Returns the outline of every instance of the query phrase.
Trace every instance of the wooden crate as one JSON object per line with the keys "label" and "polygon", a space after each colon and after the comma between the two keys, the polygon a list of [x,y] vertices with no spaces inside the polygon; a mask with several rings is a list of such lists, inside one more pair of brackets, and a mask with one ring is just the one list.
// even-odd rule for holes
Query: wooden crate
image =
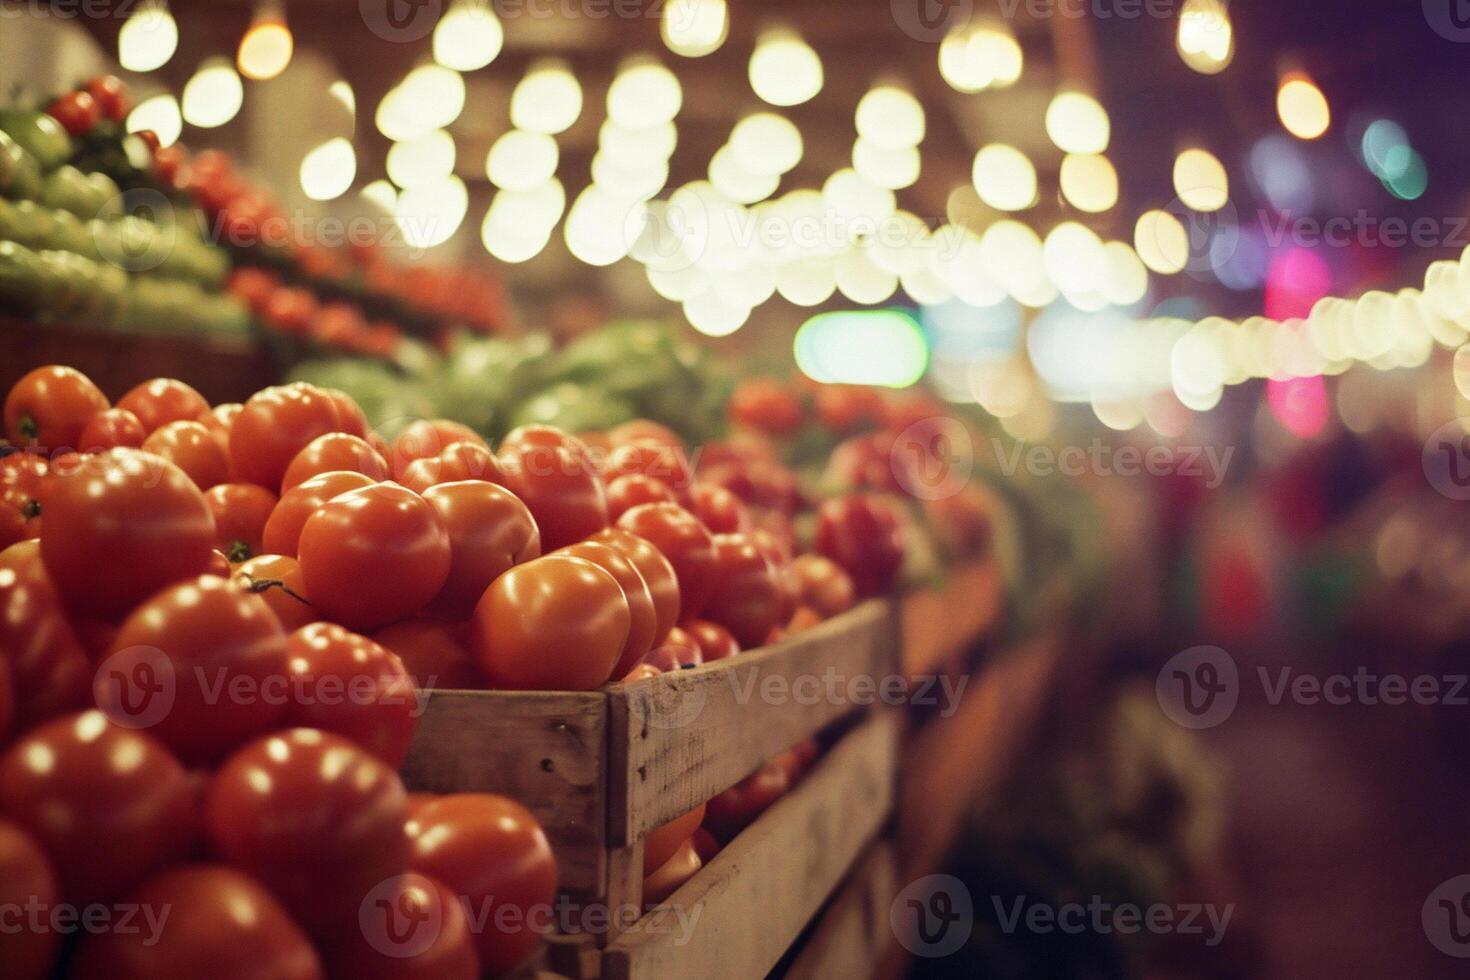
{"label": "wooden crate", "polygon": [[871,975],[892,942],[891,908],[899,888],[896,849],[891,841],[881,839],[864,854],[822,914],[812,933],[783,975],[786,980],[822,980],[829,977],[857,978]]}
{"label": "wooden crate", "polygon": [[[739,980],[766,975],[791,946],[884,827],[892,806],[900,717],[894,710],[876,710],[845,735],[794,789],[775,803],[677,892],[605,949],[602,966],[604,980],[657,980],[696,976],[706,980]],[[682,930],[672,927],[669,908],[683,911],[690,926]]]}
{"label": "wooden crate", "polygon": [[913,590],[901,599],[902,640],[901,660],[904,672],[911,677],[939,674],[958,667],[967,650],[993,632],[1000,622],[1004,600],[1004,591],[1000,567],[989,557],[950,568],[939,587]]}

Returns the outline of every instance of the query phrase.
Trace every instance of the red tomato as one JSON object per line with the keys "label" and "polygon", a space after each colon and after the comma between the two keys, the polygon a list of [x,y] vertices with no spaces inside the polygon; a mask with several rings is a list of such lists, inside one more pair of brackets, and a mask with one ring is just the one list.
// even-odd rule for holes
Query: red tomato
{"label": "red tomato", "polygon": [[386,480],[388,476],[387,462],[362,438],[341,432],[333,432],[319,436],[300,450],[288,466],[282,480],[281,490],[283,494],[314,476],[327,472],[342,471],[362,473],[375,482]]}
{"label": "red tomato", "polygon": [[287,649],[292,698],[285,720],[287,725],[318,729],[347,737],[395,769],[402,764],[418,722],[419,704],[412,680],[398,657],[372,640],[331,623],[319,622],[300,628],[288,637]]}
{"label": "red tomato", "polygon": [[620,656],[612,671],[611,677],[621,678],[635,667],[651,649],[656,629],[657,619],[650,590],[629,558],[611,546],[591,541],[584,541],[558,550],[555,554],[571,556],[588,560],[612,574],[622,590],[629,609],[629,631]]}
{"label": "red tomato", "polygon": [[826,500],[819,507],[814,550],[833,560],[851,576],[857,595],[863,598],[889,593],[895,585],[903,561],[903,537],[898,515],[892,506],[876,497],[860,494]]}
{"label": "red tomato", "polygon": [[821,619],[830,618],[851,608],[855,602],[855,591],[853,580],[839,565],[822,555],[806,554],[794,559],[789,567],[791,575],[796,582],[799,602],[813,611]]}
{"label": "red tomato", "polygon": [[123,121],[127,115],[130,107],[127,85],[115,76],[103,75],[94,78],[87,82],[85,88],[97,104],[102,117],[114,121]]}
{"label": "red tomato", "polygon": [[[715,534],[713,538],[717,565],[712,593],[703,613],[706,618],[727,628],[742,648],[759,647],[771,629],[783,622],[786,602],[776,571],[749,534]],[[706,660],[716,659],[706,649]]]}
{"label": "red tomato", "polygon": [[230,426],[230,453],[237,479],[257,484],[273,490],[279,487],[286,470],[297,453],[319,436],[338,430],[339,414],[332,397],[303,382],[263,389],[248,400]]}
{"label": "red tomato", "polygon": [[506,489],[491,483],[475,479],[429,486],[423,493],[424,500],[435,510],[449,534],[451,553],[450,572],[441,591],[428,608],[428,612],[437,617],[455,620],[467,619],[491,582],[511,567],[539,556],[541,552],[539,531],[534,519],[523,503]]}
{"label": "red tomato", "polygon": [[677,505],[664,503],[640,505],[627,512],[618,519],[618,526],[650,541],[668,560],[675,570],[679,588],[682,618],[697,616],[703,609],[712,589],[716,565],[713,541],[709,532],[695,516]]}
{"label": "red tomato", "polygon": [[243,588],[259,596],[271,610],[287,633],[320,619],[320,615],[306,597],[304,581],[297,560],[293,557],[270,554],[263,554],[245,561],[232,569],[231,578]]}
{"label": "red tomato", "polygon": [[280,285],[279,277],[269,271],[254,267],[239,267],[233,271],[226,285],[226,290],[244,302],[257,314],[263,310],[271,295]]}
{"label": "red tomato", "polygon": [[616,426],[607,432],[606,437],[608,444],[614,447],[640,441],[649,441],[683,450],[683,440],[669,428],[659,423],[645,419],[638,419]]}
{"label": "red tomato", "polygon": [[[22,910],[30,904],[49,911],[61,900],[56,874],[40,843],[18,824],[9,820],[0,820],[0,908]],[[6,975],[17,980],[44,980],[51,975],[59,939],[58,933],[50,928],[28,929],[21,920],[0,931],[0,962],[5,963]]]}
{"label": "red tomato", "polygon": [[643,475],[663,483],[680,499],[686,499],[693,480],[687,458],[682,450],[650,441],[628,443],[614,449],[603,466],[603,478],[609,480],[628,475]]}
{"label": "red tomato", "polygon": [[763,811],[789,790],[791,784],[789,768],[772,760],[752,774],[709,800],[707,804],[705,824],[718,839],[728,841],[746,827]]}
{"label": "red tomato", "polygon": [[[318,954],[303,931],[259,882],[237,869],[220,864],[195,864],[165,870],[129,896],[130,902],[141,909],[153,910],[159,925],[155,934],[140,914],[135,930],[109,930],[86,937],[70,976],[74,980],[264,980],[322,980],[324,974]],[[165,920],[159,910],[169,910]]]}
{"label": "red tomato", "polygon": [[749,531],[751,526],[750,517],[745,504],[726,488],[715,484],[697,483],[691,489],[691,511],[713,534],[725,534]]}
{"label": "red tomato", "polygon": [[593,690],[609,679],[627,641],[631,618],[623,590],[611,573],[584,559],[553,554],[514,566],[492,582],[473,611],[471,650],[491,687],[524,690]]}
{"label": "red tomato", "polygon": [[689,841],[704,819],[707,805],[702,803],[694,809],[652,830],[646,837],[644,847],[644,876],[650,875],[668,861],[685,842]]}
{"label": "red tomato", "polygon": [[604,487],[589,458],[566,446],[522,444],[502,447],[499,461],[504,485],[525,503],[535,519],[542,538],[543,549],[552,550],[586,538],[609,525],[608,510]]}
{"label": "red tomato", "polygon": [[[722,625],[706,620],[694,619],[683,622],[682,627],[697,644],[701,654],[701,662],[708,663],[735,655],[740,652],[741,648],[735,636]],[[766,634],[762,634],[761,640],[764,640]]]}
{"label": "red tomato", "polygon": [[665,556],[649,541],[620,527],[612,527],[599,532],[588,539],[615,548],[625,555],[637,569],[649,590],[654,606],[656,620],[652,646],[661,644],[678,621],[680,605],[678,581],[673,567]]}
{"label": "red tomato", "polygon": [[266,553],[296,557],[301,532],[307,520],[333,498],[348,491],[374,485],[372,478],[358,472],[338,471],[313,476],[283,494],[267,521],[263,532],[262,545]]}
{"label": "red tomato", "polygon": [[801,507],[802,499],[793,474],[782,465],[766,460],[755,460],[741,463],[727,461],[708,465],[700,470],[702,481],[722,485],[751,507],[774,510],[791,517]]}
{"label": "red tomato", "polygon": [[114,620],[166,585],[200,574],[208,567],[214,541],[213,519],[201,492],[182,470],[159,457],[129,449],[115,449],[90,458],[87,465],[69,473],[51,477],[45,492],[45,524],[41,537],[41,555],[56,587],[69,607],[93,617]]}
{"label": "red tomato", "polygon": [[198,391],[180,381],[166,378],[157,378],[135,386],[118,401],[117,407],[132,412],[142,425],[145,432],[150,434],[162,426],[175,421],[200,421],[202,416],[211,412],[208,403]]}
{"label": "red tomato", "polygon": [[281,625],[264,600],[226,579],[206,575],[165,589],[137,609],[123,623],[106,658],[99,664],[93,688],[98,706],[119,724],[146,729],[191,764],[210,764],[247,739],[258,736],[279,723],[285,709],[286,640]]}
{"label": "red tomato", "polygon": [[[333,401],[338,411],[340,432],[366,439],[369,431],[366,417],[362,409],[354,399],[346,392],[336,388],[321,388]],[[386,463],[390,454],[376,444],[373,449],[377,450]]]}
{"label": "red tomato", "polygon": [[379,630],[372,635],[372,639],[398,656],[417,687],[423,690],[477,689],[484,687],[484,681],[465,647],[450,628],[442,623],[429,620],[406,620]]}
{"label": "red tomato", "polygon": [[86,376],[69,367],[51,365],[34,369],[16,382],[7,395],[3,412],[6,437],[17,447],[34,447],[44,450],[77,449],[82,432],[93,416],[109,407],[107,399]]}
{"label": "red tomato", "polygon": [[79,434],[77,448],[85,452],[98,452],[118,447],[141,448],[147,434],[138,418],[130,411],[124,408],[113,408],[96,413]]}
{"label": "red tomato", "polygon": [[643,900],[645,907],[662,904],[701,869],[702,862],[691,841],[687,839],[679,844],[672,856],[646,877],[643,883]]}
{"label": "red tomato", "polygon": [[863,386],[849,385],[823,384],[816,387],[815,398],[817,413],[823,425],[836,434],[845,435],[865,426],[877,424],[883,412],[883,400],[876,390]]}
{"label": "red tomato", "polygon": [[229,479],[231,461],[227,453],[204,425],[194,421],[169,422],[153,431],[144,442],[142,449],[175,464],[201,489],[206,490]]}
{"label": "red tomato", "polygon": [[[475,937],[482,969],[491,975],[509,971],[526,961],[539,945],[541,934],[552,924],[551,905],[556,897],[557,865],[549,844],[534,815],[513,800],[488,794],[453,794],[442,797],[418,810],[407,826],[412,848],[410,862],[413,869],[443,882],[472,911],[471,928],[481,926]],[[500,912],[497,925],[497,911],[507,907],[516,911],[514,917]]]}
{"label": "red tomato", "polygon": [[609,517],[615,521],[625,512],[640,504],[666,502],[676,502],[674,492],[665,484],[651,477],[640,474],[629,474],[614,478],[607,485],[606,489]]}
{"label": "red tomato", "polygon": [[395,479],[402,479],[409,464],[418,459],[435,457],[452,445],[459,442],[470,442],[489,448],[483,438],[473,430],[461,423],[448,420],[418,420],[407,426],[393,442],[392,470]]}
{"label": "red tomato", "polygon": [[568,432],[555,426],[536,424],[518,426],[509,432],[502,441],[501,446],[502,453],[511,448],[522,450],[534,447],[547,448],[562,448],[570,450],[580,458],[591,462],[593,458],[589,448],[585,442]]}
{"label": "red tomato", "polygon": [[21,500],[39,500],[49,467],[45,456],[19,451],[0,456],[0,492],[15,491]]}
{"label": "red tomato", "polygon": [[0,759],[0,809],[34,836],[54,862],[66,899],[79,905],[116,899],[151,873],[190,854],[198,827],[195,800],[185,769],[161,743],[144,733],[112,724],[100,711],[88,711],[60,717],[37,727],[17,739]]}
{"label": "red tomato", "polygon": [[373,888],[406,870],[409,843],[404,831],[406,804],[404,787],[393,769],[345,738],[312,729],[289,729],[249,743],[226,760],[209,786],[205,802],[205,827],[214,852],[264,882],[294,916],[314,933],[356,920],[362,902]]}
{"label": "red tomato", "polygon": [[411,616],[435,598],[447,581],[451,566],[450,536],[437,511],[420,496],[390,481],[348,491],[332,499],[306,520],[299,539],[299,558],[310,602],[331,618],[354,629],[369,630]]}
{"label": "red tomato", "polygon": [[620,678],[614,678],[619,683],[633,683],[653,677],[665,672],[658,667],[644,661],[637,665],[632,671]]}
{"label": "red tomato", "polygon": [[460,900],[440,881],[411,871],[390,880],[372,893],[372,903],[365,903],[356,920],[323,942],[330,975],[358,980],[478,980],[481,975],[478,953],[465,909]]}
{"label": "red tomato", "polygon": [[102,116],[101,107],[88,91],[74,91],[66,94],[53,101],[46,111],[71,135],[75,137],[85,136],[95,128]]}
{"label": "red tomato", "polygon": [[696,852],[702,861],[707,864],[720,852],[721,846],[714,836],[704,827],[699,827],[691,837],[691,842]]}
{"label": "red tomato", "polygon": [[278,501],[277,495],[268,490],[251,483],[222,483],[210,488],[204,496],[214,519],[216,547],[233,563],[238,563],[262,553],[265,526]]}
{"label": "red tomato", "polygon": [[401,481],[404,486],[421,494],[431,487],[439,484],[471,480],[501,483],[503,479],[494,456],[486,447],[478,443],[459,442],[451,445],[438,455],[415,460],[405,468]]}
{"label": "red tomato", "polygon": [[11,492],[0,493],[0,551],[29,537],[27,526],[29,519],[21,508],[32,506],[34,502],[12,497]]}
{"label": "red tomato", "polygon": [[670,672],[690,667],[700,666],[705,662],[700,643],[683,627],[677,626],[671,629],[664,641],[649,654],[644,662],[664,672]]}
{"label": "red tomato", "polygon": [[92,665],[65,612],[41,561],[37,541],[25,541],[0,552],[0,649],[8,655],[11,681],[16,692],[22,695],[14,700],[13,725],[19,731],[60,712],[83,708],[89,703]]}
{"label": "red tomato", "polygon": [[753,377],[740,382],[732,393],[728,410],[731,421],[774,435],[785,435],[791,433],[801,425],[803,415],[801,405],[796,396],[779,383],[769,378]]}

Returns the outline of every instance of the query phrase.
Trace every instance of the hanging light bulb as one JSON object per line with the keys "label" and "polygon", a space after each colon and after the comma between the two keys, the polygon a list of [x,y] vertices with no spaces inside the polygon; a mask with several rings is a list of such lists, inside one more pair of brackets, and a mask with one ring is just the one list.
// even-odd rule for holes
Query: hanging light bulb
{"label": "hanging light bulb", "polygon": [[1062,161],[1059,178],[1060,188],[1067,201],[1080,210],[1091,213],[1100,213],[1108,210],[1116,204],[1118,196],[1118,178],[1112,165],[1106,156],[1099,154],[1068,154]]}
{"label": "hanging light bulb", "polygon": [[252,80],[268,80],[279,76],[290,63],[294,49],[294,38],[286,22],[284,7],[273,0],[264,0],[257,6],[254,19],[241,41],[237,55],[237,63],[241,74]]}
{"label": "hanging light bulb", "polygon": [[395,142],[387,152],[386,169],[389,177],[399,188],[408,188],[443,182],[453,172],[456,155],[456,147],[453,138],[444,130],[434,130],[411,141]]}
{"label": "hanging light bulb", "polygon": [[661,126],[674,118],[682,104],[682,88],[676,76],[666,67],[653,59],[634,59],[625,65],[614,78],[607,92],[608,117],[619,125],[633,130]]}
{"label": "hanging light bulb", "polygon": [[856,129],[861,137],[880,146],[894,149],[917,146],[922,140],[925,132],[925,116],[921,103],[909,92],[895,86],[883,84],[874,86],[859,100],[855,115]]}
{"label": "hanging light bulb", "polygon": [[1173,170],[1173,185],[1180,201],[1193,210],[1201,212],[1211,212],[1221,209],[1228,200],[1228,178],[1223,164],[1211,152],[1198,148],[1190,148],[1183,151],[1177,156]]}
{"label": "hanging light bulb", "polygon": [[665,3],[661,27],[661,34],[666,45],[673,53],[686,57],[701,57],[717,50],[728,37],[729,21],[726,0],[669,0]]}
{"label": "hanging light bulb", "polygon": [[203,128],[219,127],[229,122],[240,112],[243,101],[243,85],[234,67],[227,58],[216,56],[205,61],[185,86],[182,96],[182,111],[184,122]]}
{"label": "hanging light bulb", "polygon": [[776,106],[794,106],[808,101],[820,91],[824,82],[822,63],[816,52],[795,31],[780,28],[769,30],[761,34],[749,63],[749,77],[752,88],[763,101]]}
{"label": "hanging light bulb", "polygon": [[302,160],[299,176],[302,189],[309,198],[320,201],[332,200],[344,194],[351,186],[356,174],[356,156],[352,144],[344,138],[339,137],[327,141],[309,152]]}
{"label": "hanging light bulb", "polygon": [[161,0],[146,0],[121,27],[118,39],[119,62],[124,69],[135,72],[148,72],[160,68],[170,60],[176,51],[179,39],[177,25],[166,3]]}
{"label": "hanging light bulb", "polygon": [[1037,195],[1037,179],[1034,166],[1021,150],[1006,144],[989,144],[978,151],[973,163],[972,178],[975,189],[982,201],[994,208],[1005,211],[1016,211],[1031,207],[1035,202]]}
{"label": "hanging light bulb", "polygon": [[563,132],[574,123],[581,113],[583,102],[582,88],[566,63],[558,60],[545,60],[533,64],[512,92],[510,112],[512,124],[518,129],[552,135]]}
{"label": "hanging light bulb", "polygon": [[1110,123],[1106,111],[1096,99],[1081,92],[1065,91],[1057,94],[1048,106],[1045,116],[1045,126],[1048,136],[1057,147],[1067,153],[1086,154],[1098,154],[1106,151],[1110,137]]}
{"label": "hanging light bulb", "polygon": [[491,182],[503,190],[526,191],[544,184],[554,176],[560,152],[554,139],[545,134],[513,129],[500,136],[491,146],[486,159],[486,173]]}
{"label": "hanging light bulb", "polygon": [[1303,73],[1291,72],[1283,76],[1277,95],[1277,111],[1283,125],[1292,135],[1304,140],[1314,140],[1325,133],[1330,124],[1331,117],[1329,105],[1324,94],[1311,78]]}
{"label": "hanging light bulb", "polygon": [[155,133],[161,146],[171,146],[179,138],[182,128],[182,119],[178,103],[172,95],[160,94],[149,98],[141,102],[132,109],[126,120],[126,126],[128,133],[149,130]]}
{"label": "hanging light bulb", "polygon": [[457,0],[436,24],[433,36],[433,57],[441,66],[461,72],[475,71],[490,64],[501,52],[504,40],[504,31],[500,21],[488,0]]}
{"label": "hanging light bulb", "polygon": [[1216,74],[1228,66],[1234,56],[1233,29],[1224,0],[1185,0],[1179,19],[1176,47],[1181,57],[1190,68],[1202,74]]}

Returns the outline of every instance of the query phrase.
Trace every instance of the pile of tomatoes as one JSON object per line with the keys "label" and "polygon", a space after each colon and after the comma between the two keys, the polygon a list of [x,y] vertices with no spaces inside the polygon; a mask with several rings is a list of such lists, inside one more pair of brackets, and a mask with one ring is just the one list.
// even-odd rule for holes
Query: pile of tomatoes
{"label": "pile of tomatoes", "polygon": [[[428,687],[582,691],[732,656],[839,614],[865,592],[891,584],[852,575],[821,554],[796,555],[792,517],[801,501],[792,477],[757,441],[706,447],[697,478],[684,446],[664,427],[641,421],[583,439],[547,426],[521,427],[493,451],[477,433],[452,421],[419,420],[386,441],[345,393],[300,383],[264,389],[242,404],[212,405],[182,381],[155,378],[111,402],[74,369],[49,365],[26,374],[5,397],[0,489],[0,903],[24,893],[75,906],[128,900],[174,908],[160,942],[114,931],[77,939],[47,931],[0,934],[0,957],[19,977],[46,976],[60,957],[74,976],[155,977],[267,975],[468,977],[522,963],[540,940],[531,916],[510,930],[494,915],[465,915],[478,902],[528,908],[554,900],[556,864],[536,820],[514,801],[487,795],[409,796],[397,777]],[[805,744],[648,839],[649,900],[665,895],[802,773],[815,751]],[[404,953],[371,924],[377,907],[406,909],[439,924],[432,941]],[[844,529],[825,516],[818,536],[838,541],[870,534],[868,517]]]}

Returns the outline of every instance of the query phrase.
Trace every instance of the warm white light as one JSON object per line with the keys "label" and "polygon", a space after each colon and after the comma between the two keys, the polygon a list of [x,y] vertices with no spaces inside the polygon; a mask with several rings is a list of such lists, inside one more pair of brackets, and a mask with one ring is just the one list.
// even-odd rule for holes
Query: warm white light
{"label": "warm white light", "polygon": [[925,115],[921,104],[911,93],[890,85],[879,85],[869,90],[859,101],[856,111],[856,129],[861,137],[883,147],[896,148],[917,146],[923,139],[925,131]]}
{"label": "warm white light", "polygon": [[877,224],[894,213],[896,209],[896,199],[892,191],[871,183],[848,167],[832,174],[824,183],[821,194],[822,202],[831,216],[837,218],[851,231],[874,231]]}
{"label": "warm white light", "polygon": [[573,124],[580,115],[584,103],[581,85],[564,62],[552,60],[533,65],[512,92],[510,112],[513,125],[519,129],[553,135],[563,132]]}
{"label": "warm white light", "polygon": [[744,204],[750,204],[763,200],[775,191],[780,181],[780,174],[765,175],[753,174],[745,170],[732,148],[727,145],[716,152],[711,159],[708,170],[709,180],[721,194],[733,201]]}
{"label": "warm white light", "polygon": [[771,112],[759,112],[743,118],[732,130],[729,147],[743,170],[755,176],[781,175],[791,170],[800,161],[803,150],[802,137],[797,127],[785,118]]}
{"label": "warm white light", "polygon": [[749,77],[752,88],[763,101],[776,106],[791,106],[807,102],[820,91],[824,82],[822,63],[817,53],[796,34],[785,30],[773,30],[762,34],[750,59]]}
{"label": "warm white light", "polygon": [[1293,135],[1304,140],[1316,139],[1325,133],[1330,124],[1331,116],[1329,106],[1325,96],[1318,86],[1307,76],[1300,74],[1289,74],[1283,78],[1277,94],[1277,111],[1284,127]]}
{"label": "warm white light", "polygon": [[490,64],[500,53],[504,40],[503,27],[488,0],[457,0],[436,24],[433,36],[433,53],[436,62],[445,67],[461,72],[475,71]]}
{"label": "warm white light", "polygon": [[356,176],[356,160],[354,148],[348,140],[339,137],[329,140],[307,153],[301,163],[299,175],[301,187],[309,198],[320,201],[332,200],[347,192]]}
{"label": "warm white light", "polygon": [[631,64],[617,73],[608,89],[607,98],[608,117],[619,125],[632,129],[640,129],[662,125],[673,119],[682,105],[682,88],[676,76],[668,68],[654,61],[643,61]]}
{"label": "warm white light", "polygon": [[835,269],[835,279],[838,290],[853,302],[868,305],[878,304],[889,298],[898,287],[897,276],[881,268],[873,262],[870,249],[854,244],[838,257]]}
{"label": "warm white light", "polygon": [[359,191],[359,196],[365,200],[374,207],[387,214],[393,214],[396,208],[398,196],[397,190],[392,183],[384,179],[379,179],[369,183]]}
{"label": "warm white light", "polygon": [[488,152],[486,162],[487,177],[498,187],[508,190],[527,190],[545,183],[554,175],[559,157],[558,147],[554,139],[546,134],[512,129],[497,139]]}
{"label": "warm white light", "polygon": [[406,244],[416,248],[429,248],[445,242],[457,231],[465,216],[468,205],[468,192],[462,180],[455,176],[451,176],[440,182],[406,189],[399,195],[395,211],[395,219]]}
{"label": "warm white light", "polygon": [[624,128],[607,119],[601,126],[599,132],[599,151],[617,161],[620,166],[635,167],[668,160],[677,144],[677,130],[672,120],[662,126],[637,130]]}
{"label": "warm white light", "polygon": [[963,93],[974,93],[988,88],[1009,86],[1019,79],[1023,66],[1022,50],[1009,30],[1000,24],[989,24],[977,27],[967,26],[953,29],[941,43],[938,56],[940,74],[950,86]]}
{"label": "warm white light", "polygon": [[683,301],[683,308],[686,318],[695,329],[709,336],[722,337],[733,333],[745,323],[749,316],[751,308],[726,296],[716,289],[708,289]]}
{"label": "warm white light", "polygon": [[1181,57],[1190,68],[1204,74],[1215,74],[1227,67],[1234,55],[1233,30],[1225,0],[1186,0],[1180,13],[1176,45]]}
{"label": "warm white light", "polygon": [[340,104],[352,118],[356,116],[356,99],[355,94],[351,86],[347,81],[339,79],[331,84],[328,88],[328,94]]}
{"label": "warm white light", "polygon": [[170,146],[178,140],[182,129],[182,119],[178,103],[172,95],[161,94],[146,99],[133,108],[127,117],[126,126],[128,132],[137,132],[141,130],[152,130],[158,138],[161,146]]}
{"label": "warm white light", "polygon": [[182,114],[185,121],[197,127],[210,128],[221,126],[232,120],[238,113],[243,103],[243,85],[232,64],[225,58],[217,57],[206,60],[185,86],[182,96]]}
{"label": "warm white light", "polygon": [[177,50],[179,37],[177,25],[166,3],[144,3],[121,27],[118,38],[119,61],[122,67],[133,72],[148,72],[158,69],[168,62]]}
{"label": "warm white light", "polygon": [[1065,293],[1085,293],[1098,289],[1102,284],[1105,274],[1105,261],[1102,243],[1095,232],[1076,222],[1063,222],[1055,227],[1046,237],[1043,244],[1043,263],[1047,274],[1054,284]]}
{"label": "warm white light", "polygon": [[627,254],[628,244],[625,229],[630,220],[630,212],[641,208],[641,203],[633,205],[593,183],[580,193],[569,209],[564,227],[564,237],[569,250],[577,258],[591,266],[609,266]]}
{"label": "warm white light", "polygon": [[687,57],[700,57],[711,53],[719,48],[728,37],[729,21],[726,0],[666,0],[660,29],[664,42],[672,52]]}
{"label": "warm white light", "polygon": [[1228,178],[1223,164],[1212,154],[1200,148],[1190,148],[1181,152],[1176,159],[1173,169],[1173,184],[1179,200],[1191,209],[1201,212],[1211,212],[1221,209],[1228,200]]}
{"label": "warm white light", "polygon": [[565,193],[559,182],[552,178],[540,186],[525,191],[502,191],[496,194],[483,222],[481,232],[482,243],[489,253],[503,261],[515,263],[529,260],[542,251],[548,242],[553,229],[565,206]]}
{"label": "warm white light", "polygon": [[1109,303],[1122,306],[1131,305],[1141,300],[1147,294],[1148,282],[1147,271],[1136,253],[1126,242],[1112,241],[1103,245],[1105,275],[1102,285],[1103,294]]}
{"label": "warm white light", "polygon": [[456,120],[463,110],[466,96],[463,77],[457,72],[436,64],[427,64],[414,69],[404,79],[398,88],[410,111],[418,120],[419,135],[429,130],[446,128]]}
{"label": "warm white light", "polygon": [[1110,137],[1110,123],[1106,111],[1094,98],[1079,92],[1059,92],[1046,109],[1045,126],[1048,136],[1057,147],[1067,153],[1096,154],[1106,151]]}
{"label": "warm white light", "polygon": [[290,63],[294,50],[294,38],[281,13],[276,9],[257,18],[251,25],[242,39],[237,53],[237,64],[242,75],[253,80],[268,80],[279,76]]}
{"label": "warm white light", "polygon": [[1016,211],[1031,207],[1035,203],[1037,195],[1037,181],[1035,169],[1024,153],[1010,145],[997,143],[982,147],[975,156],[972,169],[972,180],[976,191],[982,200],[991,207],[1005,211]]}
{"label": "warm white light", "polygon": [[659,158],[630,167],[600,149],[593,157],[591,168],[592,181],[603,190],[621,199],[632,201],[650,199],[661,191],[668,177],[668,164]]}
{"label": "warm white light", "polygon": [[1068,154],[1062,161],[1059,177],[1060,187],[1064,196],[1075,208],[1090,213],[1099,213],[1109,210],[1118,202],[1118,181],[1116,173],[1108,158],[1100,154]]}
{"label": "warm white light", "polygon": [[1182,271],[1188,263],[1190,246],[1187,231],[1179,220],[1167,212],[1160,210],[1150,210],[1141,215],[1135,225],[1134,246],[1139,257],[1150,270],[1162,274],[1173,274]]}
{"label": "warm white light", "polygon": [[386,161],[386,169],[389,177],[398,187],[405,188],[441,183],[453,172],[456,156],[456,148],[453,138],[444,130],[435,130],[414,140],[395,143],[390,147]]}
{"label": "warm white light", "polygon": [[921,158],[917,147],[888,148],[859,137],[854,144],[852,157],[853,167],[864,178],[881,187],[896,190],[911,186],[918,178],[921,168]]}

